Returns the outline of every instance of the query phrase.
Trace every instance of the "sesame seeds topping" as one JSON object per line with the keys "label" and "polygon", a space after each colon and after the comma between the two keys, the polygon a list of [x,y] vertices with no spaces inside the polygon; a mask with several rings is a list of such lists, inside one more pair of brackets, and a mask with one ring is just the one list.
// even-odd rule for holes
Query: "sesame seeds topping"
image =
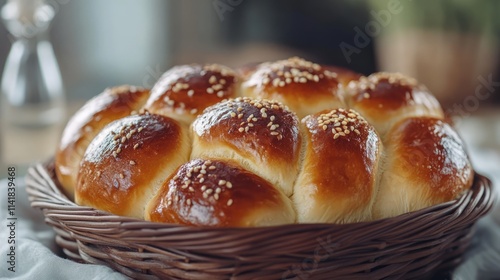
{"label": "sesame seeds topping", "polygon": [[323,79],[332,78],[336,78],[337,74],[324,69],[318,64],[296,57],[293,57],[286,60],[277,61],[273,63],[265,63],[261,64],[261,69],[265,69],[265,71],[259,71],[263,74],[260,81],[262,85],[271,85],[274,87],[285,87],[285,86],[293,83],[300,84],[305,84],[310,82],[317,83]]}
{"label": "sesame seeds topping", "polygon": [[[239,122],[239,127],[236,128],[239,133],[247,133],[254,130],[260,132],[262,128],[266,128],[271,136],[276,136],[279,141],[283,138],[283,131],[280,127],[280,124],[274,122],[284,122],[282,117],[279,121],[274,114],[281,115],[289,115],[293,117],[293,113],[289,112],[287,107],[277,101],[262,99],[255,99],[247,97],[240,97],[235,99],[231,99],[225,102],[225,104],[229,110],[228,115],[231,118],[237,118],[243,120]],[[262,126],[267,124],[267,127]]]}
{"label": "sesame seeds topping", "polygon": [[367,122],[355,111],[351,109],[347,110],[347,111],[341,108],[330,111],[327,113],[319,115],[316,119],[319,127],[325,132],[329,127],[333,135],[333,139],[337,139],[348,135],[352,132],[357,133],[355,134],[360,135],[360,131],[356,128],[361,124],[366,124]]}
{"label": "sesame seeds topping", "polygon": [[[114,150],[112,150],[112,156],[116,159],[118,159],[119,155],[122,151],[122,149],[128,145],[130,141],[133,141],[132,136],[137,133],[141,132],[145,128],[141,125],[138,129],[136,126],[138,125],[128,124],[124,124],[126,125],[121,126],[118,132],[111,132],[115,135],[112,137],[114,146]],[[139,148],[139,143],[136,143],[132,146],[135,151]],[[130,165],[134,165],[137,163],[131,159],[129,162]],[[145,114],[147,113],[142,113]]]}
{"label": "sesame seeds topping", "polygon": [[[347,89],[361,95],[365,99],[371,98],[371,91],[375,90],[378,84],[383,83],[387,83],[393,86],[403,86],[412,88],[421,86],[416,79],[406,76],[400,73],[377,72],[367,77],[362,77],[356,81],[352,81],[348,84]],[[407,99],[411,99],[407,95]]]}
{"label": "sesame seeds topping", "polygon": [[[178,190],[175,197],[176,202],[184,203],[189,206],[193,205],[197,201],[197,197],[201,197],[208,200],[213,199],[211,203],[217,203],[222,197],[224,200],[226,205],[229,206],[233,204],[230,191],[228,194],[227,190],[233,188],[232,183],[227,178],[223,178],[216,172],[218,167],[209,160],[198,159],[191,164],[179,170],[178,173],[171,179],[178,182]],[[167,205],[171,205],[174,199],[173,195],[167,197]],[[188,172],[194,175],[195,179],[189,179],[193,176],[187,176]],[[232,200],[229,204],[225,199]],[[178,199],[179,196],[185,199]]]}

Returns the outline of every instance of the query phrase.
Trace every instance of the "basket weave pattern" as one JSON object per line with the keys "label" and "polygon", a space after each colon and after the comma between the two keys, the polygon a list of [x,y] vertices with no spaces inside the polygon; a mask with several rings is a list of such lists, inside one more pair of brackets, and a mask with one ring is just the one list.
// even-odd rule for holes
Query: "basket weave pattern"
{"label": "basket weave pattern", "polygon": [[134,279],[287,279],[296,277],[300,279],[407,279],[428,277],[438,272],[449,270],[456,266],[471,239],[475,222],[490,210],[494,200],[490,180],[477,174],[472,189],[456,200],[392,218],[369,222],[339,225],[329,224],[299,224],[269,227],[247,228],[203,228],[154,223],[115,215],[88,207],[76,205],[61,192],[54,174],[53,162],[32,167],[27,177],[27,190],[33,207],[42,209],[47,223],[56,231],[56,242],[69,258],[82,262],[106,265]]}

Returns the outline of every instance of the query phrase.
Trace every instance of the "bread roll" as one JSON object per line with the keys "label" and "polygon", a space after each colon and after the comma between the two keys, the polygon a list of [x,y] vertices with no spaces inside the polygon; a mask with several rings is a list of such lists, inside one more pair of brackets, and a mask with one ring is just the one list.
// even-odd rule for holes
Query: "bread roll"
{"label": "bread roll", "polygon": [[286,105],[301,118],[307,115],[315,113],[321,110],[344,106],[342,94],[338,91],[342,86],[337,78],[337,74],[329,71],[317,64],[296,57],[285,60],[260,64],[254,72],[242,84],[242,95],[246,96],[276,100],[281,102]]}
{"label": "bread roll", "polygon": [[166,72],[158,81],[151,90],[151,96],[148,100],[145,108],[152,113],[161,114],[181,121],[185,123],[190,124],[195,118],[199,114],[207,107],[227,98],[235,97],[237,89],[239,88],[239,79],[234,71],[227,67],[216,64],[202,66],[194,64],[190,65],[177,66]]}
{"label": "bread roll", "polygon": [[149,94],[149,90],[132,86],[120,86],[107,89],[102,93],[89,101],[70,119],[63,133],[55,158],[55,169],[58,179],[67,195],[73,200],[77,176],[80,162],[86,149],[90,142],[100,131],[105,126],[111,122],[129,115],[134,111],[143,106]]}
{"label": "bread roll", "polygon": [[419,117],[411,118],[401,121],[394,126],[387,135],[385,143],[386,151],[386,166],[382,178],[377,200],[374,206],[374,218],[380,218],[391,217],[455,199],[465,190],[472,186],[473,172],[462,141],[450,125],[439,119],[427,117]]}
{"label": "bread roll", "polygon": [[329,111],[325,111],[305,117],[302,121],[305,126],[305,138],[306,143],[305,156],[301,171],[295,185],[293,199],[297,214],[298,223],[345,223],[372,220],[372,206],[378,190],[378,176],[381,163],[382,151],[382,143],[375,129],[369,124],[355,110],[345,110],[340,108]]}
{"label": "bread roll", "polygon": [[76,203],[107,211],[117,215],[134,217],[143,219],[145,206],[162,184],[175,170],[179,166],[187,161],[190,153],[190,140],[186,129],[176,121],[167,117],[146,113],[139,115],[129,116],[113,122],[104,128],[94,139],[89,146],[80,165],[75,195]]}
{"label": "bread roll", "polygon": [[383,137],[393,124],[403,119],[411,117],[423,116],[434,117],[442,119],[444,115],[439,103],[426,87],[419,83],[413,78],[408,77],[398,73],[391,73],[379,72],[366,77],[362,77],[357,81],[351,81],[346,89],[347,102],[349,107],[359,112],[370,123],[375,127],[382,137]]}
{"label": "bread roll", "polygon": [[231,162],[220,160],[195,159],[181,166],[177,171],[161,188],[157,194],[148,205],[145,217],[149,221],[201,226],[234,227],[268,226],[293,223],[296,219],[290,200],[283,194],[267,181]]}
{"label": "bread roll", "polygon": [[231,100],[226,100],[208,108],[192,123],[193,141],[193,146],[191,158],[207,158],[230,159],[237,161],[245,168],[255,173],[278,187],[288,196],[292,195],[293,183],[297,174],[299,166],[301,139],[299,133],[299,123],[297,117],[279,102],[244,97]]}

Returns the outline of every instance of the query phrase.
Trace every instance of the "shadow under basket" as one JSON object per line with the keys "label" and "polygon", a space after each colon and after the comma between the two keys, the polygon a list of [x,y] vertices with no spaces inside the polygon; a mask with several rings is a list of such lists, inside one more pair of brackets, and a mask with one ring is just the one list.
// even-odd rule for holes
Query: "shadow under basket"
{"label": "shadow under basket", "polygon": [[475,222],[489,211],[493,203],[493,198],[491,182],[481,175],[475,175],[473,187],[457,200],[391,218],[367,222],[341,225],[331,224],[297,224],[268,227],[246,228],[217,228],[195,227],[155,223],[115,215],[88,207],[76,205],[61,192],[54,171],[53,162],[32,166],[27,177],[27,190],[33,207],[42,209],[46,222],[53,227],[56,233],[56,242],[69,258],[81,262],[106,265],[134,279],[365,279],[397,279],[428,278],[451,270],[460,263],[462,255],[471,241]]}

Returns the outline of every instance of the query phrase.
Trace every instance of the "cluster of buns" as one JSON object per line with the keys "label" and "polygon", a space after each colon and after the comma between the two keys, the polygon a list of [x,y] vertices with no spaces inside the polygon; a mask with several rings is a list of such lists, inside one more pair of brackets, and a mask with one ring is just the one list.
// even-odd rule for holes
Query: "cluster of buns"
{"label": "cluster of buns", "polygon": [[151,90],[129,86],[111,88],[91,100],[75,114],[66,127],[55,159],[57,176],[66,193],[79,204],[89,206],[119,215],[143,218],[149,221],[201,226],[263,226],[293,223],[349,223],[390,217],[455,199],[472,185],[473,171],[461,139],[444,118],[443,110],[426,88],[414,79],[395,73],[376,73],[365,77],[344,69],[319,65],[299,58],[292,58],[234,70],[220,65],[189,65],[174,67],[163,75]]}

